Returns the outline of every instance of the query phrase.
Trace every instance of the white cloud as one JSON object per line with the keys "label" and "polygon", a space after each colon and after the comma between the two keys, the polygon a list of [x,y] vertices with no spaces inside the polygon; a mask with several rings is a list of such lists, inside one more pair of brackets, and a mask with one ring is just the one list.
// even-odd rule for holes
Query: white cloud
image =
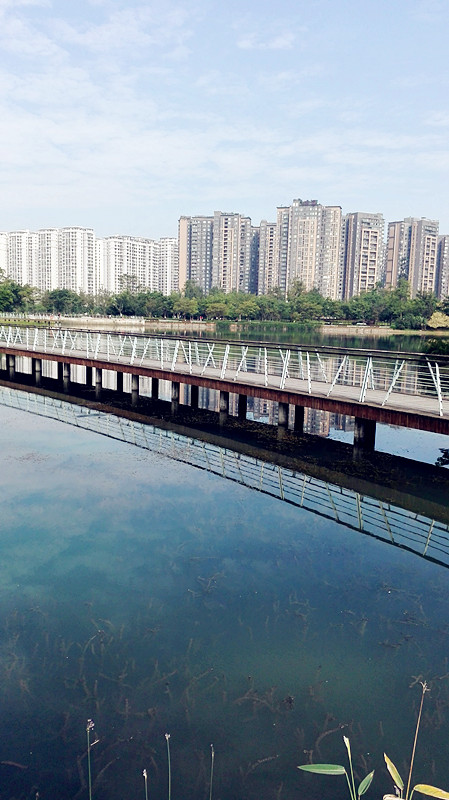
{"label": "white cloud", "polygon": [[295,41],[295,35],[291,32],[287,31],[279,34],[265,40],[254,33],[246,34],[237,40],[237,45],[240,49],[247,50],[290,50],[293,48]]}
{"label": "white cloud", "polygon": [[425,120],[425,124],[429,126],[438,127],[449,127],[449,112],[434,112]]}

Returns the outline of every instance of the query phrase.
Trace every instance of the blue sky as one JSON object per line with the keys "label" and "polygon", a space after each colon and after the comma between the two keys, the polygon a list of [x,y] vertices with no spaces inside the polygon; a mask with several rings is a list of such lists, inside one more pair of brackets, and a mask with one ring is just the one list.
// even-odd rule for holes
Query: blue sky
{"label": "blue sky", "polygon": [[275,220],[276,208],[299,197],[342,206],[343,211],[383,212],[387,221],[413,215],[440,219],[440,233],[449,233],[449,0],[257,0],[188,0],[0,0],[0,230],[70,225],[92,226],[99,236],[118,233],[155,237],[176,235],[180,214],[212,214],[214,210],[244,212],[254,221]]}

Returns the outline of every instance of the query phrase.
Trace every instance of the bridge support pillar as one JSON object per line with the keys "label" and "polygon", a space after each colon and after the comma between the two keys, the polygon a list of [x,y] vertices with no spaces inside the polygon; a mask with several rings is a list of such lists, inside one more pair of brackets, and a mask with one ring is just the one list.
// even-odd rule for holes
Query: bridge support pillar
{"label": "bridge support pillar", "polygon": [[158,400],[159,398],[159,379],[154,377],[152,378],[151,391],[152,392],[151,396],[153,400]]}
{"label": "bridge support pillar", "polygon": [[289,407],[289,403],[279,402],[278,407],[278,427],[282,429],[288,429]]}
{"label": "bridge support pillar", "polygon": [[102,369],[100,368],[95,368],[95,397],[96,401],[101,399],[102,387]]}
{"label": "bridge support pillar", "polygon": [[304,429],[304,406],[295,405],[294,407],[295,411],[294,416],[294,431],[297,432],[302,433]]}
{"label": "bridge support pillar", "polygon": [[63,385],[63,362],[59,361],[57,363],[57,378],[58,382],[62,387]]}
{"label": "bridge support pillar", "polygon": [[117,393],[123,394],[123,381],[124,375],[123,377],[123,372],[116,372],[116,389]]}
{"label": "bridge support pillar", "polygon": [[225,391],[220,391],[219,396],[219,424],[221,425],[225,424],[228,418],[229,412],[229,392]]}
{"label": "bridge support pillar", "polygon": [[364,452],[373,452],[375,448],[376,421],[355,417],[354,440],[354,454],[356,457]]}
{"label": "bridge support pillar", "polygon": [[8,376],[10,380],[14,380],[15,379],[16,371],[16,360],[14,355],[8,355],[6,356]]}
{"label": "bridge support pillar", "polygon": [[92,389],[93,379],[93,370],[91,366],[86,366],[86,388]]}
{"label": "bridge support pillar", "polygon": [[138,404],[139,392],[139,376],[132,373],[131,380],[131,402],[132,406],[136,406]]}
{"label": "bridge support pillar", "polygon": [[172,381],[171,386],[171,413],[176,414],[179,409],[180,387],[180,383],[177,381]]}
{"label": "bridge support pillar", "polygon": [[196,385],[191,385],[190,390],[190,406],[193,408],[198,409],[199,405],[199,387]]}
{"label": "bridge support pillar", "polygon": [[40,388],[42,380],[42,360],[37,358],[32,358],[32,374],[35,386]]}
{"label": "bridge support pillar", "polygon": [[68,393],[69,392],[70,382],[70,364],[64,362],[63,365],[63,389],[64,393]]}
{"label": "bridge support pillar", "polygon": [[238,419],[242,420],[246,420],[247,414],[247,395],[239,394],[238,397]]}

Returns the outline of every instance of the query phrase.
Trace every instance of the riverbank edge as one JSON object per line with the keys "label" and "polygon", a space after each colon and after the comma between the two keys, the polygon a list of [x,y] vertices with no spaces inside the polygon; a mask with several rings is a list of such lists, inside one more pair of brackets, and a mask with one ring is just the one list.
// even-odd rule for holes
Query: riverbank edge
{"label": "riverbank edge", "polygon": [[395,329],[388,326],[375,326],[357,323],[353,324],[344,324],[314,323],[310,325],[281,321],[251,321],[231,322],[212,320],[153,319],[133,317],[105,317],[91,316],[73,317],[53,315],[31,315],[27,318],[21,317],[6,317],[0,318],[0,324],[22,325],[35,322],[42,326],[48,323],[50,327],[56,326],[76,328],[120,330],[138,330],[143,333],[147,330],[156,330],[164,332],[209,332],[216,334],[218,325],[226,326],[230,333],[238,333],[249,327],[259,328],[268,327],[281,332],[286,332],[291,329],[308,328],[320,333],[330,335],[369,337],[382,338],[392,336],[449,337],[449,329],[425,329],[421,330],[401,329]]}

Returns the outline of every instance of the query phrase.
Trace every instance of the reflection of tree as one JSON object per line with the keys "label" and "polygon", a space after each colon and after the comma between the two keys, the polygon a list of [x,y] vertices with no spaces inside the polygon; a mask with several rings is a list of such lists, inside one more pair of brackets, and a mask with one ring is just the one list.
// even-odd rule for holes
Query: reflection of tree
{"label": "reflection of tree", "polygon": [[449,464],[449,448],[440,448],[441,456],[439,456],[435,463],[436,466],[442,466],[440,467],[448,466]]}

